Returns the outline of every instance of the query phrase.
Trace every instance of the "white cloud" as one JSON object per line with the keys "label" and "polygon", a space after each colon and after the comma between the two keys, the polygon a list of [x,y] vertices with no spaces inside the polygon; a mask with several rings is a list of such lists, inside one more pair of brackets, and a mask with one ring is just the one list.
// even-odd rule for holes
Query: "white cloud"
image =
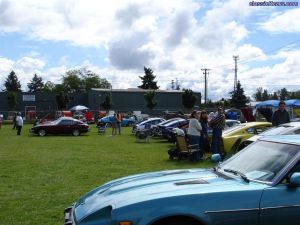
{"label": "white cloud", "polygon": [[287,11],[281,12],[277,12],[271,15],[271,16],[268,21],[259,24],[261,29],[272,32],[279,33],[290,32],[294,32],[299,33],[300,31],[300,22],[299,24],[300,18],[300,8],[295,8],[297,9],[292,9]]}
{"label": "white cloud", "polygon": [[[103,47],[107,52],[106,62],[108,66],[104,68],[94,65],[88,61],[84,61],[75,67],[87,67],[111,81],[114,88],[126,88],[139,86],[141,81],[137,76],[143,76],[143,66],[152,68],[161,88],[166,88],[173,80],[178,79],[182,87],[204,92],[204,80],[201,68],[211,68],[208,83],[209,91],[207,96],[211,99],[219,99],[230,92],[233,86],[234,66],[232,55],[239,55],[241,61],[256,58],[261,62],[269,59],[280,58],[284,62],[271,66],[267,66],[251,69],[248,64],[241,63],[238,71],[246,71],[238,75],[243,79],[242,84],[247,92],[255,89],[255,85],[262,84],[274,78],[279,82],[287,82],[278,75],[286,71],[294,75],[300,69],[298,60],[299,56],[297,52],[286,51],[271,57],[266,55],[259,47],[249,43],[247,39],[252,33],[247,24],[256,12],[266,10],[259,7],[249,7],[249,2],[243,0],[215,1],[207,6],[196,0],[141,0],[121,1],[117,0],[103,1],[81,0],[29,0],[0,0],[0,32],[18,32],[34,40],[60,41],[64,43],[82,47]],[[39,53],[35,51],[13,61],[9,59],[0,58],[0,71],[7,75],[12,68],[21,76],[22,82],[26,85],[35,73],[42,76],[45,81],[49,80],[55,83],[61,82],[61,76],[70,69],[68,65],[72,64],[72,55],[68,53],[58,56],[57,62],[51,62],[52,68],[49,68],[49,63],[42,57],[48,53]],[[272,15],[270,20],[260,25],[262,29],[273,31],[300,31],[299,25],[294,21],[299,21],[299,8]],[[206,6],[202,17],[198,19],[197,14]]]}

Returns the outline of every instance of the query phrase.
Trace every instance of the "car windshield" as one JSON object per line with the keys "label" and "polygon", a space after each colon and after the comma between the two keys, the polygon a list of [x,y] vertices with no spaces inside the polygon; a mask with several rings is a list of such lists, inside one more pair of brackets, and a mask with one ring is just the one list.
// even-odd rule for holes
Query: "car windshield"
{"label": "car windshield", "polygon": [[224,134],[233,132],[242,128],[245,127],[245,124],[240,124],[235,126],[234,126],[227,129],[223,132]]}
{"label": "car windshield", "polygon": [[185,119],[177,119],[179,120],[174,120],[168,123],[164,124],[164,126],[167,126],[165,127],[170,126],[172,125],[182,121],[185,121]]}
{"label": "car windshield", "polygon": [[300,147],[295,145],[286,144],[263,141],[259,141],[245,149],[223,163],[220,167],[220,171],[226,172],[235,171],[237,175],[237,173],[245,175],[249,180],[254,180],[266,182],[271,182],[275,177],[287,164],[298,152]]}
{"label": "car windshield", "polygon": [[172,122],[177,120],[182,118],[173,118],[165,121],[161,121],[163,122],[159,123],[159,125],[165,125]]}
{"label": "car windshield", "polygon": [[51,122],[53,125],[56,125],[60,123],[62,119],[62,117],[58,118],[58,119]]}

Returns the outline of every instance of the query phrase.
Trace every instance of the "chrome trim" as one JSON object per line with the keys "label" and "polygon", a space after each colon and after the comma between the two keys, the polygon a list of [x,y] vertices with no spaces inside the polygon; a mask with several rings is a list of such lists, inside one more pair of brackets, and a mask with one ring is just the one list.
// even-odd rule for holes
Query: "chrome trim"
{"label": "chrome trim", "polygon": [[214,211],[207,211],[203,212],[206,214],[213,213],[226,213],[235,212],[244,211],[242,212],[247,211],[257,211],[260,209],[258,208],[254,208],[252,209],[238,209],[232,210],[234,209],[230,210],[226,210]]}
{"label": "chrome trim", "polygon": [[267,210],[278,209],[289,208],[296,207],[300,207],[300,205],[290,205],[288,206],[279,206],[269,207],[261,208],[261,210]]}

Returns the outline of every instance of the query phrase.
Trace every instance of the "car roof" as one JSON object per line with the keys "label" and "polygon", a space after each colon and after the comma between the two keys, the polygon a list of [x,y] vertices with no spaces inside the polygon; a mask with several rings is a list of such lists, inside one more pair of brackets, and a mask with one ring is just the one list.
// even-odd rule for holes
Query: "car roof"
{"label": "car roof", "polygon": [[300,145],[300,136],[298,135],[275,135],[273,136],[265,136],[260,139],[262,141],[267,141],[283,143],[289,144],[293,144]]}

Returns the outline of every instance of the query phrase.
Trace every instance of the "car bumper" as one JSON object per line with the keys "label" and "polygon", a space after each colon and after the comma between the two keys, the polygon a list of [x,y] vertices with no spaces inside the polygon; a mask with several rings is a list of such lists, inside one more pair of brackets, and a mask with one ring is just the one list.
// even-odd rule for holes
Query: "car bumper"
{"label": "car bumper", "polygon": [[72,205],[64,210],[64,224],[62,225],[76,225],[74,218],[74,210],[75,204]]}

